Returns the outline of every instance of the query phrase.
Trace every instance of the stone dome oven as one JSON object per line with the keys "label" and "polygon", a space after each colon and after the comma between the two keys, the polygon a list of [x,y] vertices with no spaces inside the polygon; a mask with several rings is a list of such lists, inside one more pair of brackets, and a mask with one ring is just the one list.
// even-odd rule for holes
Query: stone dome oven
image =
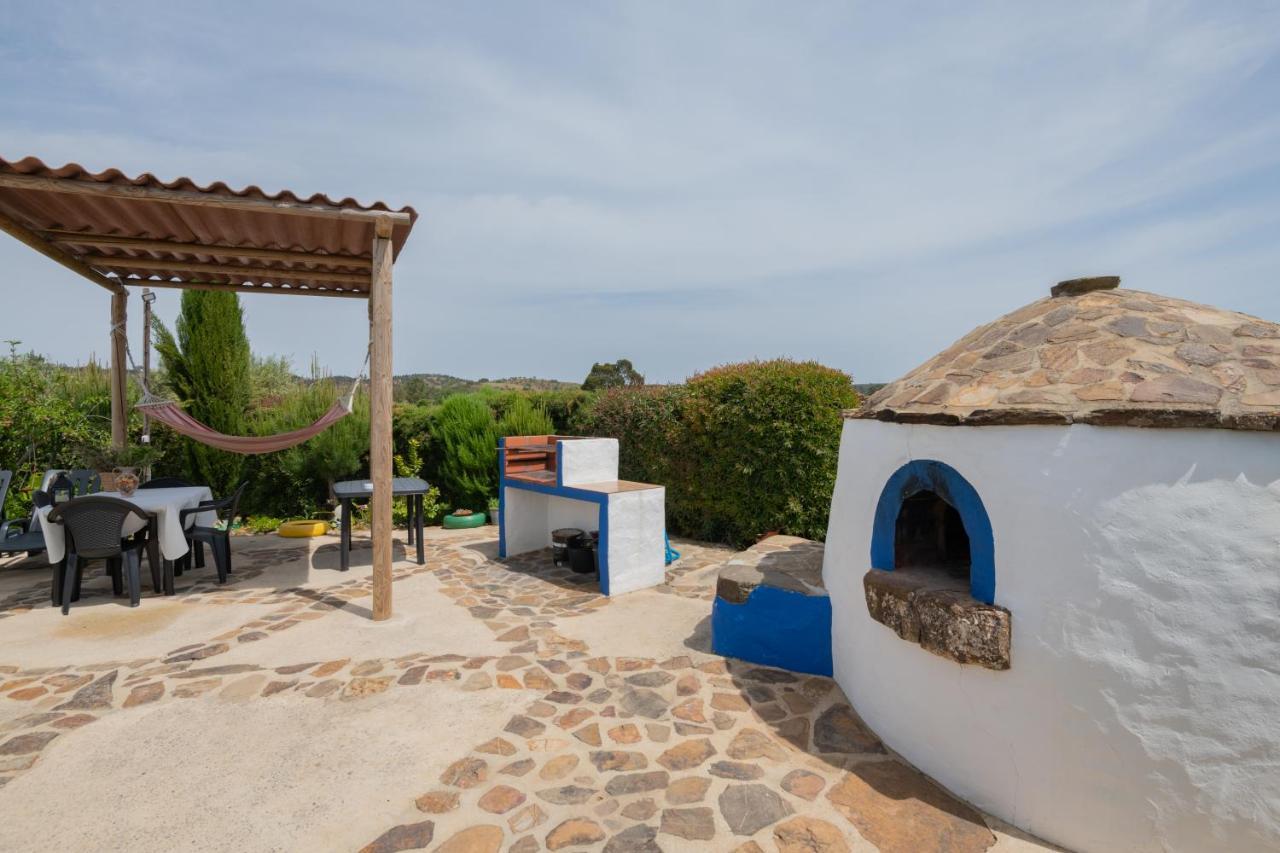
{"label": "stone dome oven", "polygon": [[846,419],[822,573],[831,602],[833,673],[858,711],[889,745],[963,798],[1027,831],[1077,850],[1280,850],[1280,533],[1280,324],[1185,301],[1124,289],[1111,277],[1062,282],[1051,295],[973,331],[942,353],[875,394]]}

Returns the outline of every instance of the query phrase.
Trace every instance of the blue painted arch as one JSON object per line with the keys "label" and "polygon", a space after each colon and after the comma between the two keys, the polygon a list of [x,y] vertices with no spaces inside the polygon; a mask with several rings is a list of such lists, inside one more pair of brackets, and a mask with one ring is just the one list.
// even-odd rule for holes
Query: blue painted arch
{"label": "blue painted arch", "polygon": [[895,533],[898,516],[903,503],[908,498],[922,491],[932,491],[958,512],[970,541],[970,593],[975,599],[989,604],[994,603],[995,591],[994,538],[989,517],[976,490],[962,475],[949,465],[935,460],[913,460],[895,471],[883,488],[875,510],[871,547],[871,566],[876,569],[891,570],[895,568]]}

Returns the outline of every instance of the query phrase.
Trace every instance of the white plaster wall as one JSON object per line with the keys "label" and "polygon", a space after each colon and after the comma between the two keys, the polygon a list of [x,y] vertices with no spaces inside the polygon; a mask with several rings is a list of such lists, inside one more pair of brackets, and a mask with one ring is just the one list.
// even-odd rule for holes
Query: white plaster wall
{"label": "white plaster wall", "polygon": [[[832,600],[835,676],[858,711],[892,748],[973,804],[1046,839],[1083,851],[1280,850],[1280,436],[1222,430],[1179,430],[1090,427],[943,427],[848,420],[844,429],[823,574]],[[1003,673],[953,663],[906,642],[867,615],[861,580],[868,567],[873,511],[886,479],[909,459],[935,459],[953,466],[978,490],[990,517],[995,536],[996,602],[1013,611],[1012,669]]]}
{"label": "white plaster wall", "polygon": [[577,528],[587,532],[600,529],[600,505],[594,502],[568,499],[559,497],[547,496],[547,525],[545,547],[550,544],[550,531],[561,528]]}
{"label": "white plaster wall", "polygon": [[661,584],[665,578],[665,488],[655,488],[611,494],[609,498],[609,527],[608,544],[609,590],[611,596]]}
{"label": "white plaster wall", "polygon": [[613,481],[618,479],[619,457],[619,445],[617,439],[607,438],[584,438],[559,442],[559,451],[562,455],[560,468],[562,479],[561,485],[565,486]]}
{"label": "white plaster wall", "polygon": [[511,556],[548,547],[551,543],[551,531],[562,527],[574,527],[587,531],[599,529],[599,505],[593,502],[573,500],[513,487],[505,487],[503,519],[506,553]]}
{"label": "white plaster wall", "polygon": [[547,547],[550,543],[548,521],[547,496],[518,488],[504,487],[502,519],[506,555],[515,555]]}

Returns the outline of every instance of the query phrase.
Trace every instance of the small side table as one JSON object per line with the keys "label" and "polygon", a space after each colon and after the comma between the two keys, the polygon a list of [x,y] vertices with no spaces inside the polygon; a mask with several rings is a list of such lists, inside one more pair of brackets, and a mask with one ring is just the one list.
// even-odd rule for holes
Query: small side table
{"label": "small side table", "polygon": [[[406,497],[409,510],[408,544],[413,545],[416,541],[418,565],[425,563],[423,539],[424,515],[424,497],[429,488],[428,482],[419,478],[393,478],[392,483],[392,497]],[[340,543],[340,571],[348,571],[351,536],[351,505],[353,501],[371,498],[373,493],[373,483],[369,480],[340,481],[334,485],[334,494],[340,502],[342,517]]]}

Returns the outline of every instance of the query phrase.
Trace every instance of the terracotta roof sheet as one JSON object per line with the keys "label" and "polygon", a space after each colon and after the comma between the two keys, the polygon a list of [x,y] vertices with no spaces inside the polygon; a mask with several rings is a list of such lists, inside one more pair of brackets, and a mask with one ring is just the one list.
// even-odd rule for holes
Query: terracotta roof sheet
{"label": "terracotta roof sheet", "polygon": [[1256,430],[1280,430],[1280,325],[1259,318],[1186,301],[1133,290],[1089,289],[1075,293],[1068,287],[1061,295],[1037,301],[973,331],[931,360],[873,394],[849,417],[951,425],[1080,423],[1153,427],[1213,427]]}
{"label": "terracotta roof sheet", "polygon": [[287,190],[271,194],[254,185],[236,190],[221,182],[200,185],[185,176],[166,182],[147,172],[132,178],[115,168],[94,173],[75,163],[54,168],[33,157],[11,162],[0,157],[0,213],[98,271],[120,276],[126,284],[156,284],[138,279],[174,280],[209,285],[239,285],[238,290],[295,289],[301,292],[359,296],[367,295],[375,212],[397,213],[392,232],[393,253],[398,256],[418,215],[410,206],[393,211],[381,201],[366,205],[350,198],[335,200],[321,193],[303,197]]}

